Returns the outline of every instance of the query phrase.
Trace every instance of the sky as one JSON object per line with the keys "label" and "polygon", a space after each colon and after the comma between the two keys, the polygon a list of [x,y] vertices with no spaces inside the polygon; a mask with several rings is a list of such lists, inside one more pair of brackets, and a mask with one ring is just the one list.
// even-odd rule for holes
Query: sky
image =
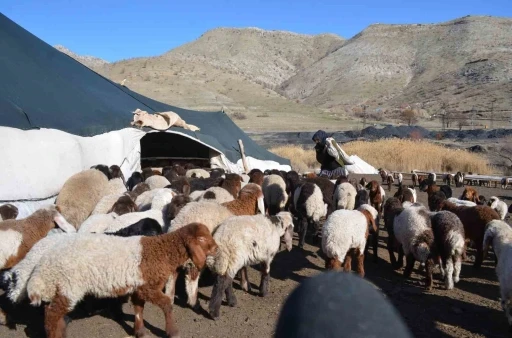
{"label": "sky", "polygon": [[333,33],[349,39],[373,23],[435,23],[447,21],[467,15],[489,15],[505,17],[512,17],[512,0],[363,0],[355,1],[333,0],[199,0],[192,1],[156,0],[96,0],[80,1],[50,0],[0,0],[0,12],[46,42],[52,45],[61,44],[78,54],[97,56],[110,62],[140,56],[153,56],[162,54],[176,47],[199,38],[206,31],[219,27],[257,27],[269,30],[283,30],[306,34]]}

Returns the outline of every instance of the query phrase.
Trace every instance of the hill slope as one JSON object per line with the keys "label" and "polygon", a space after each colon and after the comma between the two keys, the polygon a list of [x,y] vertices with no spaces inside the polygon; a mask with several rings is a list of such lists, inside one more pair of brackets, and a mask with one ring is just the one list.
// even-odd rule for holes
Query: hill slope
{"label": "hill slope", "polygon": [[366,103],[372,106],[390,107],[416,103],[437,108],[444,102],[452,109],[461,111],[471,109],[474,105],[476,110],[487,110],[494,99],[496,109],[510,109],[512,103],[512,19],[491,17],[465,17],[444,23],[427,25],[372,25],[346,42],[343,46],[306,69],[300,71],[281,85],[281,92],[289,98],[319,107],[329,108],[342,106],[348,108],[357,104]]}
{"label": "hill slope", "polygon": [[90,68],[95,68],[103,66],[109,63],[109,62],[100,58],[92,56],[82,56],[75,53],[65,47],[61,45],[55,45],[54,48],[65,54],[66,54]]}

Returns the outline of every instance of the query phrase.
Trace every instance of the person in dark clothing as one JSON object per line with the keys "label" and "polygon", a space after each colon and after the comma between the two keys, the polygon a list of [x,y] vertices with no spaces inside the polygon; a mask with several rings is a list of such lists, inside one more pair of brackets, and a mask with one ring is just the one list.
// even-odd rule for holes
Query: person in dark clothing
{"label": "person in dark clothing", "polygon": [[364,279],[354,274],[338,272],[326,272],[310,278],[301,283],[289,296],[281,309],[273,338],[323,338],[356,337],[407,338],[413,338],[412,333],[399,313],[392,303],[383,296],[382,292]]}
{"label": "person in dark clothing", "polygon": [[331,179],[335,179],[340,176],[345,174],[342,166],[338,163],[336,159],[327,152],[327,148],[326,139],[329,137],[326,132],[322,130],[318,130],[313,136],[312,139],[315,143],[316,160],[321,164],[321,171],[319,175],[321,177],[327,177]]}

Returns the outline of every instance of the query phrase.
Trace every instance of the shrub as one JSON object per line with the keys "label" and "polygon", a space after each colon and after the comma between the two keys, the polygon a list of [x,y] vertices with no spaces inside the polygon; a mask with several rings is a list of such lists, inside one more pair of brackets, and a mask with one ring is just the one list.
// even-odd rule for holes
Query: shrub
{"label": "shrub", "polygon": [[239,120],[243,120],[247,119],[247,116],[241,112],[236,112],[231,115],[231,117],[234,119]]}

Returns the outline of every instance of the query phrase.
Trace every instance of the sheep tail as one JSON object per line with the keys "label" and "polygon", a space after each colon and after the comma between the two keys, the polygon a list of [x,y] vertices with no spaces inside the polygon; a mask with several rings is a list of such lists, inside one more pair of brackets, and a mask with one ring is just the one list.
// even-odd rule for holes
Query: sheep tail
{"label": "sheep tail", "polygon": [[220,275],[225,275],[228,269],[229,265],[229,252],[225,252],[224,247],[225,246],[219,246],[219,247],[215,256],[211,257],[211,256],[207,257],[207,261],[206,263],[209,268],[214,272]]}
{"label": "sheep tail", "polygon": [[44,297],[44,295],[52,295],[52,296],[56,294],[56,289],[54,286],[50,286],[45,283],[44,279],[37,275],[33,275],[30,279],[28,283],[27,288],[28,297],[32,306],[40,306],[43,300],[50,300],[46,298],[50,298],[52,297]]}

